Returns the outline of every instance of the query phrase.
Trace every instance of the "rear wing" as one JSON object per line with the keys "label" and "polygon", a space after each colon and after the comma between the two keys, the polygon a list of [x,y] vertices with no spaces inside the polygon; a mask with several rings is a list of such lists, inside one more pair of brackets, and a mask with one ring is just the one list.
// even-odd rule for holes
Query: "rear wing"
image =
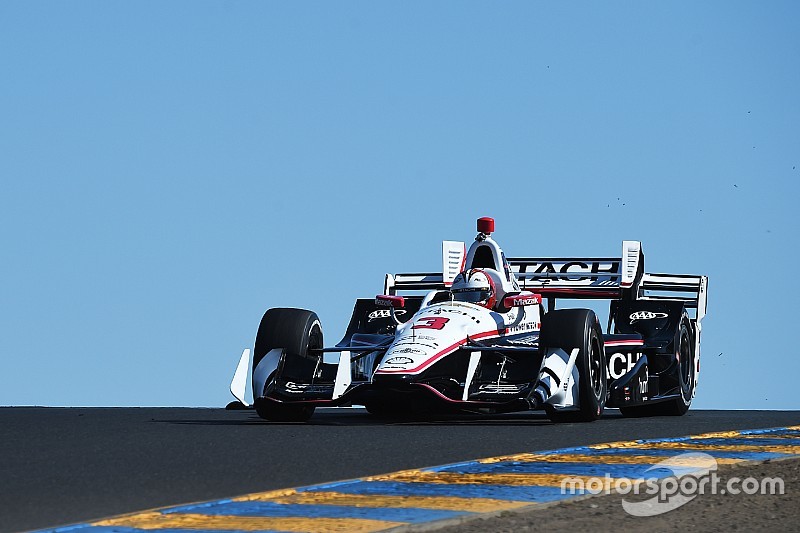
{"label": "rear wing", "polygon": [[698,322],[705,316],[707,308],[707,288],[708,280],[707,276],[662,274],[647,274],[643,276],[639,289],[639,300],[659,300],[682,301],[687,309],[696,309],[696,318]]}
{"label": "rear wing", "polygon": [[[623,241],[621,257],[569,258],[547,258],[525,257],[506,259],[521,289],[538,293],[550,298],[660,300],[682,301],[687,309],[696,309],[698,321],[706,314],[707,276],[645,273],[642,246],[640,241]],[[454,277],[454,265],[464,266],[463,244],[445,240],[443,244],[443,273],[416,273],[386,274],[383,294],[395,295],[399,292],[443,290],[450,286]]]}
{"label": "rear wing", "polygon": [[632,296],[637,294],[637,287],[643,275],[644,258],[640,241],[623,241],[623,249],[621,257],[569,258],[509,258],[508,262],[521,288],[551,297],[592,299],[590,298],[613,299],[623,298],[626,291]]}
{"label": "rear wing", "polygon": [[443,290],[447,288],[445,284],[441,273],[404,273],[402,274],[386,274],[384,284],[384,290],[383,294],[390,295],[395,295],[399,292],[420,291]]}
{"label": "rear wing", "polygon": [[465,243],[456,241],[442,241],[442,273],[434,273],[386,274],[383,294],[395,295],[397,292],[443,290],[451,286],[454,279],[464,268],[467,253]]}

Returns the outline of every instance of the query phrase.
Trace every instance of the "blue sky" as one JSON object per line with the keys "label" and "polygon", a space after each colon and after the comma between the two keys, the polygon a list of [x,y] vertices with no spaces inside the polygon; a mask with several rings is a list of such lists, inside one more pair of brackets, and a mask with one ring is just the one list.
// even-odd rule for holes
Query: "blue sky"
{"label": "blue sky", "polygon": [[442,239],[472,240],[477,216],[496,217],[496,237],[508,255],[605,255],[618,253],[623,239],[643,240],[648,271],[707,274],[710,278],[709,313],[705,321],[698,408],[800,408],[795,392],[799,369],[796,328],[800,154],[800,6],[794,2],[395,2],[5,2],[0,3],[0,405],[221,406],[229,401],[228,384],[242,348],[251,345],[262,313],[269,307],[292,306],[317,310],[330,344],[343,334],[355,298],[380,293],[385,272],[437,270]]}

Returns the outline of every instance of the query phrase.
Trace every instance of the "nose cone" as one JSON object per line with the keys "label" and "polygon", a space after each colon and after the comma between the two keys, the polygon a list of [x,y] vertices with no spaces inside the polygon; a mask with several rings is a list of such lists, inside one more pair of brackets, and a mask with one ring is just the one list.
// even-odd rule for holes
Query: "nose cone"
{"label": "nose cone", "polygon": [[434,306],[419,312],[407,323],[399,327],[394,342],[385,354],[376,371],[375,376],[408,374],[415,375],[424,371],[448,355],[456,351],[467,342],[468,337],[481,337],[492,333],[496,334],[496,325],[489,311],[478,306],[466,305],[453,305],[448,303]]}

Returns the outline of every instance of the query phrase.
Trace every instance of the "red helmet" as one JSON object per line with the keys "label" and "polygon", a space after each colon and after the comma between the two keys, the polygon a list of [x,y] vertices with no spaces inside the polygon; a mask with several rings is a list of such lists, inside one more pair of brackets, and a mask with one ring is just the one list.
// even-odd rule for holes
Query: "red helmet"
{"label": "red helmet", "polygon": [[451,291],[453,294],[454,300],[477,304],[490,309],[494,307],[496,300],[496,291],[494,282],[491,277],[481,269],[471,269],[457,275],[452,284]]}

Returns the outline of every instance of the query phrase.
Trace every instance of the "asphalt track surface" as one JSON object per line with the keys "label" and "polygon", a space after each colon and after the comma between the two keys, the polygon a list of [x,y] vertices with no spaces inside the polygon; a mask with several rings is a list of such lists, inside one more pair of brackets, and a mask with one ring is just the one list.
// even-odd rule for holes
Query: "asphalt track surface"
{"label": "asphalt track surface", "polygon": [[0,408],[0,531],[18,531],[50,527],[151,508],[232,496],[252,492],[312,484],[499,455],[639,438],[657,438],[726,430],[800,425],[800,411],[691,411],[684,417],[625,419],[610,409],[601,420],[588,424],[553,424],[537,413],[392,422],[377,420],[359,409],[319,409],[309,424],[276,424],[263,422],[251,411],[227,411],[220,409],[147,408],[70,409],[46,408]]}

